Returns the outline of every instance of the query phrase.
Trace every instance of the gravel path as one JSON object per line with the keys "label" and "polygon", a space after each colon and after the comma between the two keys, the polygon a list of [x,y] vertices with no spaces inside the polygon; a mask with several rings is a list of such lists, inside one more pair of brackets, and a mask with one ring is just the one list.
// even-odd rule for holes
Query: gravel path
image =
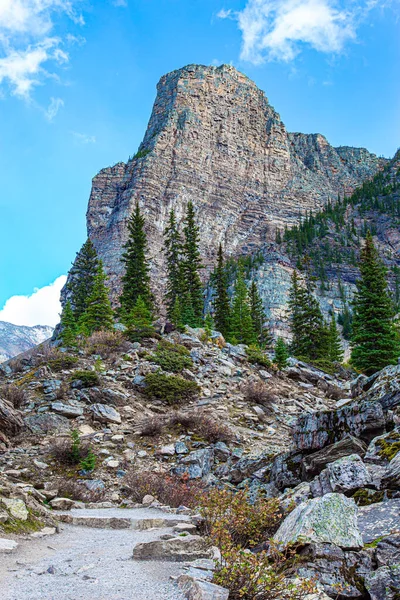
{"label": "gravel path", "polygon": [[[183,572],[182,564],[151,561],[135,561],[131,558],[133,548],[136,543],[158,539],[161,533],[170,533],[172,529],[163,529],[142,531],[83,528],[69,525],[63,525],[61,534],[39,539],[19,540],[20,546],[15,554],[1,556],[0,567],[0,600],[183,600],[184,597],[170,579],[171,575],[178,575]],[[165,513],[140,509],[134,513],[137,518],[145,518],[157,516],[172,516]],[[110,514],[114,509],[84,511],[93,516],[121,516]],[[125,517],[128,511],[123,510]]]}

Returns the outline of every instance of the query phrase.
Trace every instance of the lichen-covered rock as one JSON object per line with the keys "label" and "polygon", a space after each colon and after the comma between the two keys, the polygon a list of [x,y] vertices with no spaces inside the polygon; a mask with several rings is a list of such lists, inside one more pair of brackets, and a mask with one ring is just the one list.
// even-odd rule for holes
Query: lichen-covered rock
{"label": "lichen-covered rock", "polygon": [[60,432],[67,432],[70,428],[70,424],[69,419],[61,415],[50,413],[39,413],[41,414],[31,415],[25,418],[25,423],[32,433],[40,435]]}
{"label": "lichen-covered rock", "polygon": [[400,596],[400,565],[389,566],[381,567],[368,575],[365,580],[365,585],[370,595],[371,600],[397,600]]}
{"label": "lichen-covered rock", "polygon": [[353,454],[339,459],[327,465],[327,468],[322,471],[311,483],[311,491],[314,496],[321,496],[329,492],[347,493],[372,484],[372,479],[366,466],[357,454]]}
{"label": "lichen-covered rock", "polygon": [[274,460],[271,469],[270,478],[270,482],[274,484],[278,490],[282,490],[288,487],[293,487],[301,483],[301,474],[303,455],[297,452],[289,452],[278,455]]}
{"label": "lichen-covered rock", "polygon": [[384,409],[385,410],[392,409],[400,404],[400,365],[390,365],[379,371],[363,382],[362,389],[363,393],[361,397],[362,399],[374,402],[378,400]]}
{"label": "lichen-covered rock", "polygon": [[306,544],[311,543],[329,543],[344,549],[357,549],[363,546],[361,534],[357,524],[357,507],[354,501],[341,494],[330,493],[322,497],[309,500],[299,505],[286,517],[274,537],[275,542],[284,546],[298,542]]}
{"label": "lichen-covered rock", "polygon": [[383,536],[387,536],[394,532],[400,531],[400,499],[390,499],[383,502],[373,504],[359,508],[358,517],[358,526],[362,534],[364,543],[369,543],[374,541]]}
{"label": "lichen-covered rock", "polygon": [[362,401],[364,402],[355,402],[333,411],[320,411],[305,414],[300,416],[295,426],[293,435],[296,448],[300,450],[317,450],[341,440],[348,434],[359,437],[363,440],[369,441],[384,431],[385,419],[382,407],[379,402]]}
{"label": "lichen-covered rock", "polygon": [[387,468],[387,470],[383,478],[381,483],[382,487],[396,490],[400,490],[400,453],[398,453],[390,462]]}
{"label": "lichen-covered rock", "polygon": [[309,478],[319,474],[328,464],[351,454],[357,454],[361,457],[363,457],[366,451],[366,445],[360,440],[352,436],[346,436],[345,438],[318,451],[304,457],[302,464],[304,477]]}
{"label": "lichen-covered rock", "polygon": [[384,460],[391,461],[400,450],[400,428],[396,427],[395,429],[381,436],[378,436],[371,441],[368,447],[365,459],[369,461],[380,461]]}
{"label": "lichen-covered rock", "polygon": [[377,544],[375,554],[375,559],[377,563],[378,567],[396,564],[400,564],[400,532],[388,536],[380,540]]}
{"label": "lichen-covered rock", "polygon": [[25,503],[22,499],[14,498],[1,498],[0,500],[7,510],[10,515],[14,518],[22,521],[26,521],[28,517],[28,511]]}
{"label": "lichen-covered rock", "polygon": [[272,456],[268,453],[261,453],[261,454],[252,456],[250,455],[242,457],[233,467],[230,472],[230,480],[234,483],[239,483],[248,478],[256,472],[269,466],[272,466]]}

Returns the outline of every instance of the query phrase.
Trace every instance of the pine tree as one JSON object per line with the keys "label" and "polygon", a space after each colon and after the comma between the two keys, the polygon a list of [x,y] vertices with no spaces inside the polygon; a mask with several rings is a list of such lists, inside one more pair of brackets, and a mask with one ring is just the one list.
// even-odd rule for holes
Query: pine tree
{"label": "pine tree", "polygon": [[244,273],[242,268],[239,268],[236,280],[231,311],[231,326],[229,339],[234,343],[241,343],[249,345],[256,343],[257,339],[254,329],[248,295],[248,290],[244,278]]}
{"label": "pine tree", "polygon": [[71,347],[76,346],[78,329],[77,325],[72,308],[71,302],[68,300],[65,304],[62,312],[60,321],[61,329],[59,337],[64,347]]}
{"label": "pine tree", "polygon": [[172,316],[176,302],[182,293],[184,286],[184,280],[182,257],[183,250],[181,237],[179,233],[173,208],[169,215],[168,225],[164,233],[165,241],[164,243],[168,278],[167,283],[167,289],[165,297],[167,308],[167,317],[172,320]]}
{"label": "pine tree", "polygon": [[182,311],[182,304],[179,298],[180,297],[176,297],[175,302],[170,315],[171,322],[178,331],[184,331],[185,325],[183,316]]}
{"label": "pine tree", "polygon": [[[199,271],[202,267],[199,249],[199,230],[195,222],[195,215],[193,203],[189,201],[185,220],[184,235],[184,243],[183,250],[184,262],[183,267],[185,280],[184,285],[191,303],[194,317],[194,326],[201,326],[203,321],[203,288],[199,274]],[[186,313],[190,311],[190,307],[187,307]]]}
{"label": "pine tree", "polygon": [[334,314],[332,314],[331,320],[329,328],[329,336],[328,345],[329,349],[328,358],[332,363],[337,362],[342,362],[344,354],[340,336],[339,331],[338,331]]}
{"label": "pine tree", "polygon": [[287,346],[283,339],[284,338],[279,337],[276,344],[275,349],[275,362],[277,365],[279,370],[283,370],[287,365],[287,361],[289,357],[289,354]]}
{"label": "pine tree", "polygon": [[250,286],[249,293],[249,301],[253,325],[257,340],[260,346],[264,348],[270,346],[272,342],[272,338],[268,329],[265,325],[265,314],[262,300],[259,294],[257,286],[254,280],[253,280]]}
{"label": "pine tree", "polygon": [[361,252],[360,259],[360,270],[361,276],[357,283],[357,290],[353,303],[353,328],[351,361],[355,368],[366,374],[370,375],[388,365],[396,363],[400,353],[399,345],[394,324],[394,307],[388,291],[386,277],[387,271],[379,257],[370,232],[367,232],[366,242]]}
{"label": "pine tree", "polygon": [[289,298],[290,319],[292,336],[291,350],[294,355],[309,360],[326,359],[328,352],[328,331],[323,319],[318,300],[313,295],[314,288],[312,279],[306,275],[306,286],[301,285],[296,271],[294,271],[292,277],[292,283]]}
{"label": "pine tree", "polygon": [[87,308],[85,312],[81,317],[79,321],[79,326],[82,332],[86,335],[91,335],[94,331],[109,330],[113,329],[114,316],[108,294],[108,289],[105,283],[107,279],[107,277],[104,271],[102,262],[100,259],[95,279],[92,293],[88,300]]}
{"label": "pine tree", "polygon": [[222,246],[220,243],[218,253],[218,260],[215,275],[215,280],[216,296],[214,301],[215,313],[215,328],[225,337],[229,336],[230,320],[230,305],[228,293],[228,286],[226,269],[225,268]]}
{"label": "pine tree", "polygon": [[134,211],[128,223],[128,229],[129,235],[127,243],[124,246],[125,251],[121,259],[125,266],[125,272],[122,278],[123,289],[120,297],[121,311],[121,315],[128,315],[135,305],[139,295],[151,311],[153,299],[150,287],[149,267],[147,259],[147,241],[144,229],[145,222],[137,203]]}
{"label": "pine tree", "polygon": [[93,290],[94,282],[96,276],[98,265],[98,260],[97,253],[91,240],[87,239],[78,253],[74,262],[70,270],[67,287],[68,295],[76,322],[85,311],[87,307],[88,300]]}
{"label": "pine tree", "polygon": [[149,308],[141,296],[138,296],[134,306],[129,313],[127,319],[127,326],[133,328],[141,328],[150,327],[152,324],[152,314]]}

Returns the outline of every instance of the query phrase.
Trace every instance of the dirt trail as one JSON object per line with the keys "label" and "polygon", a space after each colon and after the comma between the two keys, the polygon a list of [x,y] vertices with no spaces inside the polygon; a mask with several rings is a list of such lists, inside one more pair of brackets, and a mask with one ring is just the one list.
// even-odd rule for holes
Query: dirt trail
{"label": "dirt trail", "polygon": [[[141,562],[132,560],[132,550],[136,543],[157,539],[163,533],[171,533],[172,529],[165,528],[140,531],[133,529],[124,529],[118,530],[75,526],[62,524],[60,534],[39,539],[21,540],[17,552],[11,555],[1,555],[0,564],[0,599],[5,600],[183,600],[183,596],[171,580],[171,575],[176,576],[183,572],[182,565],[176,563],[149,561]],[[164,517],[169,519],[174,516],[167,513],[134,509],[123,511],[123,516],[135,518]],[[84,511],[89,516],[111,517],[112,509]]]}

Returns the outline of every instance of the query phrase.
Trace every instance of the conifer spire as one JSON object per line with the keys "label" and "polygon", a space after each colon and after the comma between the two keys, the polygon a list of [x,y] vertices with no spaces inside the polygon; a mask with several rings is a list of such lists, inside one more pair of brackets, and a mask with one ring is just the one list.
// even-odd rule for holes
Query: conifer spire
{"label": "conifer spire", "polygon": [[195,213],[193,204],[190,200],[188,203],[184,231],[184,247],[183,245],[185,287],[188,293],[186,298],[192,305],[185,308],[188,313],[193,312],[195,326],[201,326],[203,322],[203,288],[199,274],[199,271],[202,267],[201,258],[199,250],[199,230],[195,220]]}

